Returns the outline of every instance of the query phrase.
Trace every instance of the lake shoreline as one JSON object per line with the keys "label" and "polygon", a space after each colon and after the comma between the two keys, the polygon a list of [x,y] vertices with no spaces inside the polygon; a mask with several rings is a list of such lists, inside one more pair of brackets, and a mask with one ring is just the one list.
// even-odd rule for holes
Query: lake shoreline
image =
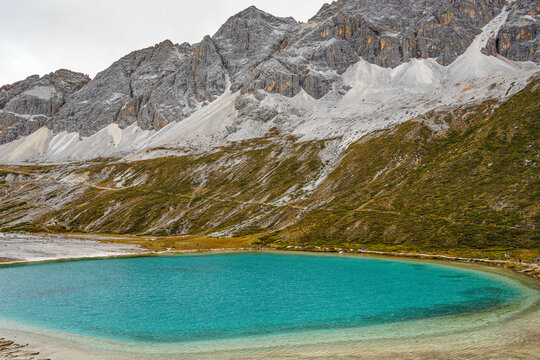
{"label": "lake shoreline", "polygon": [[[365,255],[424,260],[437,260],[464,263],[472,263],[490,266],[503,267],[533,279],[540,283],[540,263],[520,262],[514,260],[490,259],[483,258],[451,255],[447,253],[427,253],[396,251],[385,251],[352,249],[335,247],[314,247],[307,248],[303,246],[259,246],[252,244],[252,240],[249,236],[242,240],[236,240],[230,243],[228,238],[209,238],[202,236],[159,237],[135,235],[97,234],[71,233],[67,234],[57,233],[0,233],[0,245],[7,243],[7,250],[1,246],[0,265],[24,264],[54,261],[70,261],[88,259],[103,259],[119,257],[160,256],[179,254],[209,253],[251,251],[266,251],[345,255]],[[15,242],[9,237],[15,237],[19,242]],[[93,246],[84,246],[88,244]]]}
{"label": "lake shoreline", "polygon": [[[465,266],[494,271],[503,276],[507,276],[533,287],[538,291],[540,280],[536,272],[538,268],[538,264],[518,264],[517,262],[459,257],[444,255],[372,251],[367,250],[361,251],[347,252],[342,250],[334,251],[307,251],[300,249],[252,248],[224,248],[153,252],[140,250],[119,255],[64,258],[51,259],[43,261],[35,260],[18,260],[6,259],[0,260],[0,266],[8,266],[30,264],[37,264],[45,262],[72,261],[91,259],[103,259],[178,255],[189,254],[220,253],[255,252],[268,252],[298,254],[307,254],[337,256],[358,256],[375,257],[416,261],[435,262],[441,264],[454,264],[458,267]],[[7,351],[11,351],[10,358],[23,360],[48,359],[56,360],[55,353],[55,345],[52,338],[48,339],[53,342],[50,346],[40,338],[39,334],[19,333],[16,331],[3,334],[3,342],[11,344],[5,348],[0,347],[0,356],[7,356]],[[540,351],[540,331],[530,330],[526,314],[521,314],[524,322],[523,328],[528,329],[532,343],[526,344],[527,349],[532,346],[532,352]],[[530,310],[529,316],[536,321],[540,320],[540,304],[536,303]],[[425,354],[410,358],[426,359],[434,356],[434,352],[429,352],[429,356]],[[19,349],[20,354],[13,353],[13,349]],[[118,359],[137,358],[119,356]],[[252,357],[247,356],[246,359],[256,359],[258,356]],[[99,359],[103,357],[88,357]],[[47,357],[40,357],[40,353]],[[358,359],[365,358],[359,355]],[[526,346],[520,343],[520,347]],[[325,350],[319,348],[319,352]],[[79,353],[77,358],[81,358]],[[339,251],[343,251],[340,255]]]}
{"label": "lake shoreline", "polygon": [[143,257],[149,257],[175,255],[218,253],[251,252],[265,252],[288,253],[311,254],[342,256],[373,256],[397,259],[422,260],[431,260],[454,263],[471,264],[475,264],[483,266],[504,268],[533,280],[540,284],[540,264],[536,263],[531,263],[519,262],[508,260],[496,260],[476,258],[461,257],[442,254],[411,253],[403,252],[378,251],[366,250],[352,251],[340,253],[341,249],[337,249],[337,251],[321,251],[266,247],[253,248],[247,247],[241,248],[221,248],[180,250],[155,252],[142,249],[135,251],[129,251],[123,254],[119,254],[99,256],[93,255],[69,257],[60,257],[43,260],[32,260],[20,259],[0,258],[0,266],[32,264],[65,261],[77,261],[99,259],[103,259]]}

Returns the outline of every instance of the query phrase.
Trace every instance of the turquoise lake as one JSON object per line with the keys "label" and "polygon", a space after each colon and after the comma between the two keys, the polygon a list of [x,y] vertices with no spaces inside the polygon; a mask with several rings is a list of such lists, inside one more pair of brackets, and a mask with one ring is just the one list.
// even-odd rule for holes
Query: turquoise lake
{"label": "turquoise lake", "polygon": [[373,325],[471,313],[500,307],[519,298],[519,290],[492,275],[461,268],[424,263],[360,257],[263,253],[234,253],[227,254],[193,255],[73,261],[0,267],[0,318],[41,327],[100,338],[139,343],[185,343],[204,340],[236,339],[299,332],[369,327]]}

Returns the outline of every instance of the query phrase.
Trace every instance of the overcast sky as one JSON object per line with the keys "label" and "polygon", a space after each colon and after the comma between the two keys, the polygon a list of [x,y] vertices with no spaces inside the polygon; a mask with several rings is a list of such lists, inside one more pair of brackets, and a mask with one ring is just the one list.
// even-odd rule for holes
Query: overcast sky
{"label": "overcast sky", "polygon": [[251,5],[277,16],[291,16],[298,20],[305,21],[315,14],[325,1],[311,0],[111,0],[0,0],[0,13],[3,17],[0,21],[0,86],[21,80],[32,74],[43,75],[60,68],[64,68],[89,74],[92,77],[118,59],[131,51],[147,47],[166,39],[179,43],[186,42],[195,43],[200,41],[204,35],[213,35],[222,24],[231,16]]}

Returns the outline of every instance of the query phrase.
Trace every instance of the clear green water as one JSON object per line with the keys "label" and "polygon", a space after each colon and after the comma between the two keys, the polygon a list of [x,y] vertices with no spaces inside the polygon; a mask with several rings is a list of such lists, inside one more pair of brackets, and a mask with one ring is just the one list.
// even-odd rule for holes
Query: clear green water
{"label": "clear green water", "polygon": [[175,256],[60,262],[0,268],[0,318],[83,335],[139,343],[179,343],[203,340],[237,339],[255,336],[322,330],[368,327],[372,325],[462,314],[492,309],[514,301],[520,296],[519,290],[493,276],[457,268],[422,263],[350,257],[256,253],[240,253],[188,256]]}

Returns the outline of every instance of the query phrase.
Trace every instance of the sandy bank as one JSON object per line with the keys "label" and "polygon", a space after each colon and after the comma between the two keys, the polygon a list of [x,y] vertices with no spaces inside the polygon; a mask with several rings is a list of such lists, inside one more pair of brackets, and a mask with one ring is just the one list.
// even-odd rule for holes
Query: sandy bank
{"label": "sandy bank", "polygon": [[113,242],[104,242],[106,236],[90,235],[67,235],[45,234],[15,233],[0,233],[0,262],[5,264],[9,263],[32,262],[47,261],[65,259],[99,257],[105,257],[127,255],[143,254],[148,252],[136,245],[117,243],[112,237]]}

